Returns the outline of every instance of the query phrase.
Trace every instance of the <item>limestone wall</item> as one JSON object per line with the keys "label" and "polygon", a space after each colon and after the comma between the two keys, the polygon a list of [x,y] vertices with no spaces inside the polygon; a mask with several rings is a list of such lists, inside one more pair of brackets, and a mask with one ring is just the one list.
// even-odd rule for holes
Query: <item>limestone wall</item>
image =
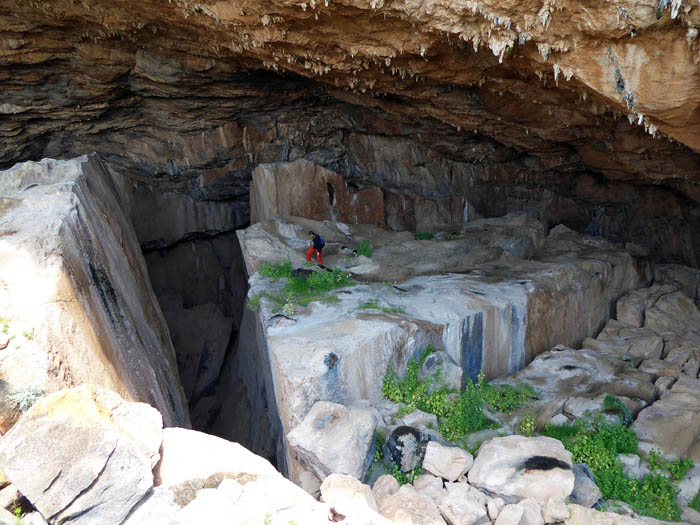
{"label": "limestone wall", "polygon": [[189,414],[179,379],[169,332],[150,284],[146,267],[138,241],[113,182],[96,155],[65,161],[26,162],[0,174],[0,252],[0,310],[9,340],[8,346],[0,355],[0,378],[16,389],[34,389],[48,392],[83,383],[95,383],[115,391],[127,399],[148,402],[162,413],[166,425],[189,425]]}

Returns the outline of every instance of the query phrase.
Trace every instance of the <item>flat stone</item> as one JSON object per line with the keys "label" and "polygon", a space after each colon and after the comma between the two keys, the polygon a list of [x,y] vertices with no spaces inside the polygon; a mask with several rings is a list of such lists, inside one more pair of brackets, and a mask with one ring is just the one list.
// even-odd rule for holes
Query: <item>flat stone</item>
{"label": "flat stone", "polygon": [[479,523],[487,519],[487,512],[485,507],[477,501],[461,494],[457,491],[452,491],[440,500],[438,506],[441,514],[449,525],[473,525]]}
{"label": "flat stone", "polygon": [[667,360],[655,359],[646,359],[640,364],[639,369],[652,375],[658,377],[666,377],[664,376],[677,377],[681,372],[681,367],[680,365]]}

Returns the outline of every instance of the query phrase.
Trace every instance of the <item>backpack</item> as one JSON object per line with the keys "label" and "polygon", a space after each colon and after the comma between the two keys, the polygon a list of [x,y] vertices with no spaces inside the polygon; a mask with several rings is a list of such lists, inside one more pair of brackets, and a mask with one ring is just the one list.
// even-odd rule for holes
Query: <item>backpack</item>
{"label": "backpack", "polygon": [[325,242],[323,238],[319,235],[317,235],[319,239],[321,248],[322,250],[325,246]]}

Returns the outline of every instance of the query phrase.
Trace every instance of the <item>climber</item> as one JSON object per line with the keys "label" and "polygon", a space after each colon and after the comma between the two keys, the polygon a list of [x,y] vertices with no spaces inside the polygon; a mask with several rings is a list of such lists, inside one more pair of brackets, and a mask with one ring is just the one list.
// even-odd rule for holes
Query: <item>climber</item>
{"label": "climber", "polygon": [[309,231],[309,235],[311,238],[312,245],[306,253],[307,262],[311,262],[311,256],[315,251],[319,266],[320,265],[323,265],[322,258],[322,251],[325,245],[325,242],[321,236],[317,234],[312,231]]}

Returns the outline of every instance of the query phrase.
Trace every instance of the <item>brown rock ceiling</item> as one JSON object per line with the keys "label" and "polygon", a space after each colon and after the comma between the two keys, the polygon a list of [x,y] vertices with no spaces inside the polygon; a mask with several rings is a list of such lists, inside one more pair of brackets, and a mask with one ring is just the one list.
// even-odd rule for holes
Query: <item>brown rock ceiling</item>
{"label": "brown rock ceiling", "polygon": [[0,167],[47,156],[66,157],[92,151],[153,187],[186,192],[198,199],[225,199],[246,208],[250,172],[258,163],[307,158],[360,182],[371,181],[388,190],[436,198],[464,195],[482,215],[497,215],[513,209],[537,209],[550,224],[561,223],[648,247],[659,257],[697,265],[700,258],[700,85],[698,34],[700,11],[697,3],[684,0],[637,1],[429,0],[295,2],[287,1],[92,0],[0,1]]}

